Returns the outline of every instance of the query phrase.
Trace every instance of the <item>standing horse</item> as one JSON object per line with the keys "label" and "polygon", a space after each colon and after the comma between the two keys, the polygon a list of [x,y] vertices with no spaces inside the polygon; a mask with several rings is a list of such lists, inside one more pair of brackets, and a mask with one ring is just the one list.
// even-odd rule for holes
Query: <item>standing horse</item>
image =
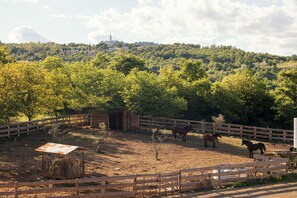
{"label": "standing horse", "polygon": [[203,134],[203,139],[205,147],[209,147],[207,145],[208,140],[209,142],[213,142],[213,146],[214,148],[216,147],[215,144],[216,140],[218,143],[218,137],[222,138],[220,137],[222,136],[218,133],[215,133],[211,135],[209,134]]}
{"label": "standing horse", "polygon": [[187,126],[183,127],[184,128],[177,127],[172,130],[172,134],[175,138],[176,140],[177,136],[177,132],[179,135],[183,135],[182,136],[183,141],[186,141],[186,137],[187,133],[191,131],[192,130],[192,126],[191,125]]}
{"label": "standing horse", "polygon": [[260,149],[262,155],[263,154],[264,154],[263,150],[266,151],[266,148],[264,144],[262,143],[253,144],[251,141],[246,140],[242,140],[242,145],[246,145],[248,150],[249,150],[249,158],[253,158],[253,150],[257,150]]}

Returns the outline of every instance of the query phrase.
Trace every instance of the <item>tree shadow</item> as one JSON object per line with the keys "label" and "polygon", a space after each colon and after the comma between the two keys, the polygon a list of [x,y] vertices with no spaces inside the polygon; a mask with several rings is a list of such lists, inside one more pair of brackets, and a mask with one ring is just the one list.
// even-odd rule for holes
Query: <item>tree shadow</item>
{"label": "tree shadow", "polygon": [[[220,138],[218,143],[216,143],[216,148],[213,148],[211,142],[208,142],[208,147],[204,147],[204,142],[202,136],[202,134],[196,133],[188,133],[187,137],[187,141],[182,141],[181,136],[177,136],[177,139],[173,139],[175,138],[170,134],[167,131],[165,141],[164,139],[163,144],[173,144],[188,148],[191,148],[201,150],[206,150],[216,152],[248,158],[249,154],[248,150],[245,146],[241,146],[241,140],[240,138],[232,137],[232,138],[238,139],[238,146],[227,142],[225,142],[224,138],[231,138],[231,137],[223,136]],[[150,143],[151,141],[151,134],[153,134],[149,131],[120,131],[117,133],[125,134],[129,134],[129,136],[118,136],[123,140],[131,140],[132,136],[135,141],[140,141],[144,143]],[[255,154],[258,151],[254,151]]]}

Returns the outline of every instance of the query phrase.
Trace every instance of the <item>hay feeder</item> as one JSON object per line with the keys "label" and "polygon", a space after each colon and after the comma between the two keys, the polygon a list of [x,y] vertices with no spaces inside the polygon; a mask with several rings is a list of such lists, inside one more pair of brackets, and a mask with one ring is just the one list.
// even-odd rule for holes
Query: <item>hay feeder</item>
{"label": "hay feeder", "polygon": [[[84,170],[84,148],[77,146],[61,144],[53,143],[47,143],[34,150],[42,153],[42,176],[55,179],[70,179],[83,177],[85,175]],[[80,151],[79,153],[76,151]]]}

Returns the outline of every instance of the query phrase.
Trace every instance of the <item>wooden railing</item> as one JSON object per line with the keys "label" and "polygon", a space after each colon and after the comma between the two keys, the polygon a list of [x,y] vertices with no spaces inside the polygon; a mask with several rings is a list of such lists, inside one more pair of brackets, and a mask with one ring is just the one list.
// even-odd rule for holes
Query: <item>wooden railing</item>
{"label": "wooden railing", "polygon": [[27,134],[38,131],[43,130],[44,130],[50,127],[54,124],[78,125],[88,125],[90,124],[91,114],[75,114],[77,115],[72,115],[50,118],[43,119],[26,122],[22,122],[6,125],[0,125],[0,138],[6,137],[19,136],[23,134]]}
{"label": "wooden railing", "polygon": [[145,128],[150,127],[148,128],[158,127],[166,129],[172,129],[175,127],[182,127],[186,125],[192,125],[194,130],[194,131],[198,132],[209,133],[217,132],[228,135],[237,136],[244,138],[255,139],[262,139],[271,141],[275,141],[292,142],[293,140],[293,130],[278,129],[258,127],[254,126],[247,126],[234,124],[230,124],[226,123],[220,124],[209,122],[202,121],[186,120],[178,119],[160,118],[156,118],[149,116],[140,116],[140,127]]}
{"label": "wooden railing", "polygon": [[93,178],[87,178],[68,180],[42,181],[32,182],[20,182],[0,183],[0,197],[8,196],[21,197],[29,197],[27,196],[41,197],[45,196],[50,197],[129,197],[137,197],[158,196],[190,191],[208,189],[240,181],[244,181],[252,179],[269,177],[275,175],[280,175],[287,174],[287,165],[288,159],[284,158],[261,158],[253,162],[241,164],[217,165],[219,166],[206,167],[187,169],[183,169],[176,172],[155,174],[117,176]]}

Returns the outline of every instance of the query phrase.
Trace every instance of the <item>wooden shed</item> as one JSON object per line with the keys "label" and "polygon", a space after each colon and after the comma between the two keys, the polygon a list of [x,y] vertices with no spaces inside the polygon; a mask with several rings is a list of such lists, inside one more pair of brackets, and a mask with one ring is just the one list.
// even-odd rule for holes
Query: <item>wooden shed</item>
{"label": "wooden shed", "polygon": [[110,130],[138,130],[139,128],[139,115],[135,113],[130,112],[126,110],[122,110],[124,111],[108,112],[93,112],[91,118],[91,127],[98,128],[100,122],[105,124],[107,129]]}

